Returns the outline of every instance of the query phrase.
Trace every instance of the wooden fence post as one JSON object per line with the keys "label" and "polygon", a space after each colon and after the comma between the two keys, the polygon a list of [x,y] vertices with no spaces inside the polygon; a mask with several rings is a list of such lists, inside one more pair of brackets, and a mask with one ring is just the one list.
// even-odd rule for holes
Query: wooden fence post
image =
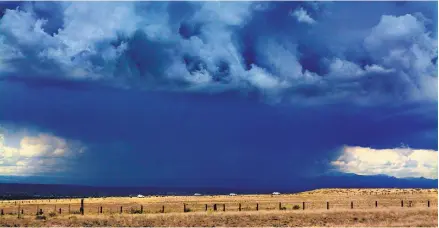
{"label": "wooden fence post", "polygon": [[84,199],[81,199],[81,204],[80,211],[81,215],[84,215]]}
{"label": "wooden fence post", "polygon": [[257,203],[256,203],[256,210],[257,212],[259,208],[259,204]]}
{"label": "wooden fence post", "polygon": [[207,211],[208,207],[206,203],[205,206],[205,211]]}
{"label": "wooden fence post", "polygon": [[69,203],[68,208],[68,213],[69,215],[71,211],[71,207]]}
{"label": "wooden fence post", "polygon": [[427,204],[427,206],[430,207],[430,201],[428,199]]}
{"label": "wooden fence post", "polygon": [[4,214],[4,210],[2,208],[0,213],[2,217]]}
{"label": "wooden fence post", "polygon": [[124,213],[123,212],[123,206],[120,206],[120,214]]}
{"label": "wooden fence post", "polygon": [[162,213],[166,212],[165,211],[165,207],[166,206],[162,205]]}
{"label": "wooden fence post", "polygon": [[224,203],[223,206],[223,211],[226,211],[226,207]]}
{"label": "wooden fence post", "polygon": [[217,205],[215,203],[213,206],[214,211],[217,211]]}
{"label": "wooden fence post", "polygon": [[351,201],[351,209],[353,209],[354,208],[353,201]]}
{"label": "wooden fence post", "polygon": [[186,204],[182,205],[185,206],[183,208],[185,213],[186,211]]}
{"label": "wooden fence post", "polygon": [[279,210],[282,210],[282,205],[280,201],[279,204]]}
{"label": "wooden fence post", "polygon": [[141,205],[141,214],[143,214],[143,205]]}
{"label": "wooden fence post", "polygon": [[104,213],[103,212],[103,208],[104,207],[100,206],[100,214]]}
{"label": "wooden fence post", "polygon": [[329,202],[327,202],[327,210],[329,210]]}
{"label": "wooden fence post", "polygon": [[375,201],[375,206],[377,209],[378,205],[378,201]]}
{"label": "wooden fence post", "polygon": [[405,206],[404,205],[404,203],[402,199],[401,201],[401,207]]}
{"label": "wooden fence post", "polygon": [[59,209],[59,214],[63,213],[62,212],[62,209],[60,207]]}
{"label": "wooden fence post", "polygon": [[241,203],[239,203],[239,211],[241,211]]}
{"label": "wooden fence post", "polygon": [[302,202],[302,207],[304,211],[305,209],[305,202]]}

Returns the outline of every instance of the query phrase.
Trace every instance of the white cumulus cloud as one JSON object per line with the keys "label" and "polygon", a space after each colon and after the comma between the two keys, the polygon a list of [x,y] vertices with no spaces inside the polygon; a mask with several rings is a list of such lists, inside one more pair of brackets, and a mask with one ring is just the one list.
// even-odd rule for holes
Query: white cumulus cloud
{"label": "white cumulus cloud", "polygon": [[352,173],[362,175],[386,175],[400,178],[417,177],[421,177],[433,179],[437,179],[438,175],[437,171],[438,163],[438,152],[434,150],[429,150],[405,148],[385,149],[375,149],[366,147],[350,146],[345,146],[342,150],[340,156],[335,160],[330,163],[341,172],[348,173]]}
{"label": "white cumulus cloud", "polygon": [[21,138],[18,146],[8,145],[5,144],[5,138],[10,137],[8,134],[0,134],[0,175],[12,175],[17,176],[41,174],[42,173],[55,173],[64,171],[68,168],[67,164],[69,160],[83,153],[86,149],[86,147],[75,141],[65,139],[49,134],[45,134],[41,133],[36,136],[25,136]]}
{"label": "white cumulus cloud", "polygon": [[364,46],[376,63],[388,68],[393,68],[399,73],[400,77],[408,82],[411,87],[410,93],[413,98],[428,98],[437,100],[437,65],[431,61],[437,56],[437,41],[431,33],[426,29],[422,15],[414,16],[410,14],[400,16],[383,15],[380,21],[376,26],[372,28],[371,33],[364,39]]}
{"label": "white cumulus cloud", "polygon": [[301,7],[292,12],[291,13],[290,15],[294,16],[298,21],[303,23],[312,24],[316,23],[316,21],[310,16],[306,10]]}
{"label": "white cumulus cloud", "polygon": [[374,64],[364,66],[364,68],[361,67],[357,64],[356,63],[338,58],[335,58],[329,62],[329,76],[333,77],[344,78],[351,78],[364,76],[368,74],[383,74],[390,73],[394,72],[394,69],[388,69],[382,66]]}

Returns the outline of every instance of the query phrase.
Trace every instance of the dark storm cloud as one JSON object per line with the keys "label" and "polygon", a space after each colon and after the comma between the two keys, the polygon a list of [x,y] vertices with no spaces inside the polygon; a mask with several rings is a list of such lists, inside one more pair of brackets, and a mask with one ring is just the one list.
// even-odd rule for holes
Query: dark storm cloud
{"label": "dark storm cloud", "polygon": [[0,113],[1,121],[19,126],[38,126],[38,130],[81,142],[87,146],[87,153],[76,163],[80,169],[74,169],[77,178],[98,178],[102,176],[121,178],[120,183],[134,183],[122,177],[129,177],[138,180],[159,179],[194,178],[202,185],[216,179],[221,180],[245,179],[250,180],[267,180],[274,177],[280,181],[278,184],[285,183],[297,177],[320,174],[331,168],[328,163],[335,159],[341,146],[352,145],[376,148],[394,148],[403,144],[414,148],[437,149],[437,114],[437,108],[432,104],[371,108],[358,109],[348,105],[311,107],[266,105],[260,102],[243,99],[236,99],[236,96],[196,95],[125,91],[106,89],[82,90],[67,90],[60,88],[31,89],[15,84],[6,92],[2,89],[0,95],[8,94],[15,99],[0,99],[0,107],[7,107],[7,111]]}
{"label": "dark storm cloud", "polygon": [[[89,80],[100,81],[121,87],[134,87],[143,89],[190,90],[209,91],[216,88],[245,90],[253,87],[264,94],[287,100],[291,97],[310,97],[309,93],[302,94],[303,90],[293,88],[314,87],[321,84],[344,84],[343,88],[335,91],[328,87],[321,87],[324,91],[313,93],[313,98],[323,101],[333,96],[337,99],[352,99],[368,102],[377,95],[391,100],[436,99],[437,87],[433,86],[437,80],[435,59],[437,34],[431,32],[437,12],[432,11],[424,4],[399,5],[391,3],[374,3],[362,10],[364,3],[258,2],[216,2],[194,3],[190,2],[110,3],[74,3],[36,2],[23,4],[18,8],[7,7],[0,22],[1,39],[0,50],[3,54],[0,67],[0,77],[12,77],[16,76],[64,78],[70,80]],[[381,77],[389,77],[396,85],[396,91],[388,92],[381,84]],[[358,93],[358,86],[362,87],[370,85],[365,93]],[[399,26],[403,26],[397,31],[392,31]],[[363,77],[374,78],[365,81]],[[341,81],[340,74],[346,75]],[[381,75],[391,72],[390,76]],[[373,13],[365,15],[364,11]]]}
{"label": "dark storm cloud", "polygon": [[324,173],[330,169],[330,162],[338,156],[343,145],[349,145],[379,149],[394,148],[404,144],[414,148],[437,150],[437,18],[436,3],[409,3],[401,5],[390,2],[363,3],[259,2],[113,2],[109,3],[57,2],[35,2],[15,4],[1,4],[3,11],[0,22],[0,123],[12,124],[17,128],[31,128],[64,138],[78,140],[87,146],[87,153],[74,162],[79,165],[75,175],[82,178],[111,176],[132,183],[146,179],[166,179],[191,178],[202,183],[222,179],[268,180],[276,176],[280,185],[296,176]]}

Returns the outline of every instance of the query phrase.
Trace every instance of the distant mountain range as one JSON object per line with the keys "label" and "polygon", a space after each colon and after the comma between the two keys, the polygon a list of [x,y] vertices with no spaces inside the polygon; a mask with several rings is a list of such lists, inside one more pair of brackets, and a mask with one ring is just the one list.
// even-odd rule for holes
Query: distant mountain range
{"label": "distant mountain range", "polygon": [[224,183],[219,186],[204,186],[200,187],[192,186],[187,187],[171,186],[137,186],[133,187],[123,186],[118,187],[112,186],[91,186],[77,185],[55,184],[16,183],[10,178],[0,178],[0,196],[4,199],[32,198],[59,197],[78,197],[101,196],[125,196],[141,194],[144,195],[193,195],[194,193],[209,194],[227,194],[232,192],[242,194],[270,193],[276,191],[286,193],[292,193],[321,188],[438,188],[438,179],[412,178],[398,178],[381,175],[375,176],[363,176],[350,174],[352,175],[331,175],[297,179],[288,183],[284,183],[281,187],[279,184],[271,186],[266,184],[262,185],[249,184],[233,185],[235,187],[224,187]]}

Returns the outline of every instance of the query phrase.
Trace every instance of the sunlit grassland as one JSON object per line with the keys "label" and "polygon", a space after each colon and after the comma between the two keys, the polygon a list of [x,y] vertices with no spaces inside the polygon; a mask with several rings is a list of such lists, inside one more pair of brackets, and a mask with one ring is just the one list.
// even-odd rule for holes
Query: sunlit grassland
{"label": "sunlit grassland", "polygon": [[[437,227],[437,189],[320,189],[312,191],[294,194],[268,195],[210,196],[148,196],[144,198],[128,197],[86,198],[84,202],[85,215],[79,215],[80,199],[66,199],[2,201],[0,207],[4,211],[4,215],[0,217],[0,226],[153,226],[433,226]],[[36,212],[43,209],[43,215],[37,217]],[[215,203],[218,211],[213,211]]]}

